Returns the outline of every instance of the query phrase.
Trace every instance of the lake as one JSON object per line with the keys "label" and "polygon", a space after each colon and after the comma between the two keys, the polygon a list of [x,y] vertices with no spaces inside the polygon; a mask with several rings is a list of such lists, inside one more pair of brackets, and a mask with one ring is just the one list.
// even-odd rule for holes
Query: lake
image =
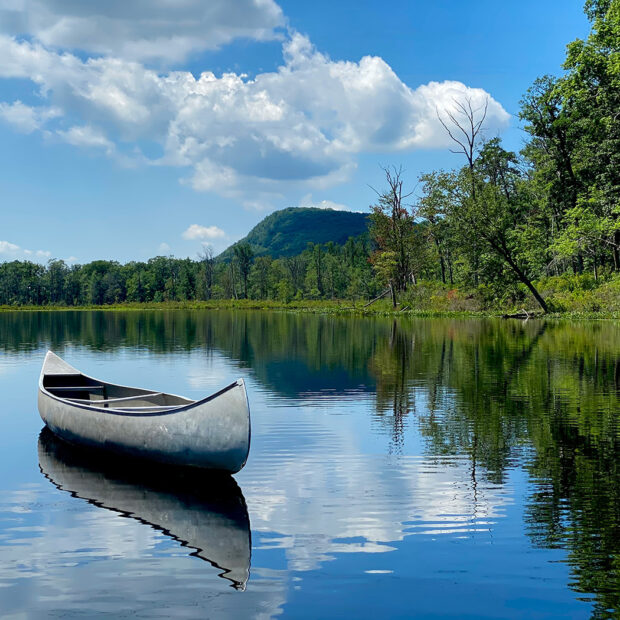
{"label": "lake", "polygon": [[[429,618],[611,618],[620,615],[620,324],[616,322],[552,322],[463,319],[354,318],[285,313],[181,310],[109,312],[12,312],[0,314],[0,490],[0,616],[6,618],[88,617],[263,618],[282,617]],[[36,404],[38,376],[45,352],[50,348],[81,370],[102,379],[200,398],[241,376],[246,380],[252,415],[252,446],[246,467],[232,479],[199,472],[177,479],[116,465],[114,457],[96,462],[43,432]]]}

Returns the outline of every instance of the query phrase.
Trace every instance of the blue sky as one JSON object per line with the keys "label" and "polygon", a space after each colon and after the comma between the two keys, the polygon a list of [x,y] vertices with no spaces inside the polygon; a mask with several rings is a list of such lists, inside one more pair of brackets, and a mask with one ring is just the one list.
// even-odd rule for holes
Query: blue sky
{"label": "blue sky", "polygon": [[429,2],[395,0],[389,3],[371,1],[225,0],[170,2],[163,0],[107,0],[6,0],[0,13],[0,183],[4,205],[0,213],[0,260],[61,258],[77,263],[95,259],[144,260],[161,253],[194,257],[204,242],[221,251],[273,210],[289,206],[325,206],[365,211],[375,198],[370,186],[382,189],[382,166],[402,165],[410,190],[421,173],[462,163],[449,146],[435,115],[466,96],[477,104],[489,99],[487,136],[501,135],[510,148],[519,149],[525,137],[518,123],[519,99],[537,76],[560,72],[566,44],[589,30],[580,0],[507,2],[440,0]]}

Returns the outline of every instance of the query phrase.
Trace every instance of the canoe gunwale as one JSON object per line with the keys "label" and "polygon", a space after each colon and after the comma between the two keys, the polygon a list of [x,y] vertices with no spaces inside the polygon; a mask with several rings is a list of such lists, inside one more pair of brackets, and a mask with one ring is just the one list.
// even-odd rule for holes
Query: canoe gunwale
{"label": "canoe gunwale", "polygon": [[[172,406],[172,409],[161,411],[139,411],[133,412],[125,410],[121,408],[116,409],[108,407],[99,407],[95,405],[88,405],[55,395],[48,391],[43,385],[44,374],[42,374],[39,383],[39,389],[42,394],[49,398],[63,403],[71,407],[82,409],[89,411],[95,411],[113,415],[143,417],[169,415],[189,410],[208,402],[234,388],[238,386],[244,387],[244,379],[238,379],[233,383],[202,399],[178,406]],[[135,389],[142,389],[124,385],[107,383],[116,387]],[[185,398],[174,394],[164,393],[160,393],[170,396],[176,396],[180,398]],[[90,379],[94,378],[87,375],[82,375]],[[94,404],[98,401],[92,401]]]}
{"label": "canoe gunwale", "polygon": [[[245,383],[243,379],[239,379],[204,398],[173,407],[172,409],[160,411],[138,411],[134,412],[123,410],[121,406],[117,409],[109,407],[100,407],[96,405],[97,401],[92,401],[94,405],[89,405],[77,402],[51,393],[44,385],[44,380],[45,376],[60,373],[45,373],[45,362],[39,378],[39,391],[47,397],[72,407],[87,410],[128,417],[146,417],[166,415],[170,415],[188,410],[206,403],[215,398],[238,386],[244,387]],[[106,382],[86,374],[78,370],[78,373],[85,378],[107,385],[121,388],[148,391],[144,388],[140,388],[133,386],[128,386]],[[132,398],[139,398],[142,396],[151,396],[154,394],[160,394],[188,400],[186,397],[170,393],[158,392],[152,392],[151,390],[149,394],[137,395]],[[246,394],[246,405],[247,403],[247,392]]]}

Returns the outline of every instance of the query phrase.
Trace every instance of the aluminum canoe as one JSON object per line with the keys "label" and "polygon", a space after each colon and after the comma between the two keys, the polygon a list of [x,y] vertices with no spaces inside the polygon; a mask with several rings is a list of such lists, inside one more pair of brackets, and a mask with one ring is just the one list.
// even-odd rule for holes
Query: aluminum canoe
{"label": "aluminum canoe", "polygon": [[176,465],[201,467],[236,473],[243,467],[248,457],[251,436],[249,407],[244,381],[240,379],[206,398],[196,401],[172,394],[104,382],[84,374],[50,351],[46,355],[39,381],[38,404],[40,415],[49,429],[62,439],[78,445],[109,450],[133,457],[143,458]]}

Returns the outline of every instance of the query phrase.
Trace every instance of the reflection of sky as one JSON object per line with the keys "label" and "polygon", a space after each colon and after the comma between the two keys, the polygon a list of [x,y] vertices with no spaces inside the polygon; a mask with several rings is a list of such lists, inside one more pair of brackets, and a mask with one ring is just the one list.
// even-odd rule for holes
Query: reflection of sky
{"label": "reflection of sky", "polygon": [[278,533],[265,538],[265,546],[286,548],[286,554],[295,570],[314,570],[335,553],[363,552],[368,553],[388,552],[394,549],[390,544],[410,534],[465,536],[477,532],[488,532],[496,519],[503,515],[502,506],[509,502],[505,490],[481,481],[474,498],[469,462],[459,458],[444,458],[435,462],[420,456],[384,456],[378,446],[364,446],[363,435],[369,431],[369,416],[360,417],[359,407],[349,405],[350,415],[344,415],[342,407],[337,417],[319,408],[306,408],[297,413],[295,425],[291,425],[290,408],[271,408],[269,417],[261,422],[255,443],[262,447],[253,453],[247,469],[238,476],[252,516],[254,531]]}
{"label": "reflection of sky", "polygon": [[[583,612],[566,589],[567,569],[560,564],[550,573],[548,559],[561,559],[560,552],[533,551],[523,533],[520,498],[526,483],[515,474],[502,486],[491,484],[479,470],[474,480],[467,457],[429,457],[415,424],[407,424],[399,454],[390,454],[392,437],[376,414],[374,393],[354,392],[336,398],[316,391],[296,400],[273,393],[253,376],[251,369],[240,369],[220,353],[197,351],[161,355],[124,349],[100,354],[72,346],[65,354],[68,361],[88,373],[108,380],[199,397],[243,375],[247,382],[252,412],[252,447],[247,467],[236,477],[248,504],[253,540],[251,576],[246,593],[235,593],[212,566],[193,557],[174,540],[131,518],[96,507],[55,489],[36,472],[36,441],[41,424],[35,406],[35,385],[43,353],[23,358],[0,375],[0,384],[13,406],[0,412],[1,429],[10,429],[17,443],[0,454],[2,493],[0,511],[0,614],[39,618],[46,612],[118,615],[119,608],[149,617],[197,616],[224,617],[270,617],[287,612],[296,617],[336,616],[344,613],[375,617],[387,608],[407,616],[412,609],[433,610],[432,599],[452,593],[444,608],[457,614],[460,605],[468,605],[473,617],[483,615],[487,601],[498,616],[517,617],[525,610],[552,608],[559,613]],[[23,469],[14,481],[6,472],[13,455]],[[537,571],[545,577],[544,589],[530,579]],[[364,603],[371,585],[378,607]],[[414,404],[422,412],[426,405],[421,391]],[[521,606],[505,602],[506,596],[522,600]],[[423,599],[409,600],[404,590]]]}

